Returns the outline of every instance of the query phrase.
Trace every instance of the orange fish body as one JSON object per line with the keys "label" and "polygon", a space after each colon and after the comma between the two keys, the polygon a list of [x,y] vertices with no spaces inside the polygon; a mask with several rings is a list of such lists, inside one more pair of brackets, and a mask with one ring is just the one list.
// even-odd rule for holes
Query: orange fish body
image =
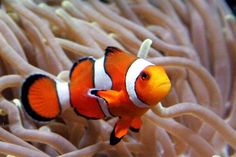
{"label": "orange fish body", "polygon": [[65,83],[59,82],[52,79],[47,76],[40,74],[30,75],[23,84],[21,94],[21,100],[27,113],[34,119],[41,121],[49,121],[56,118],[62,112],[69,107],[73,107],[77,114],[89,119],[102,119],[106,117],[120,117],[111,133],[110,142],[112,145],[116,144],[121,140],[123,136],[127,134],[128,129],[134,131],[138,131],[141,126],[141,121],[140,117],[152,106],[157,104],[160,100],[168,94],[171,86],[170,81],[165,71],[162,67],[154,65],[144,60],[124,52],[117,48],[113,47],[108,47],[106,50],[105,56],[96,60],[94,58],[90,57],[83,58],[73,65],[70,74],[70,83]]}

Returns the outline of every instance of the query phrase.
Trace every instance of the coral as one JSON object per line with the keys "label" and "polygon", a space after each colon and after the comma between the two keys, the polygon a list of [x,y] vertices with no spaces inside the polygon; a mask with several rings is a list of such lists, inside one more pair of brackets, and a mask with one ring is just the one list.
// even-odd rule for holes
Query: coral
{"label": "coral", "polygon": [[[105,1],[93,0],[59,0],[55,1],[49,0],[2,0],[0,11],[0,137],[0,157],[5,155],[41,157],[54,156],[68,157],[75,156],[118,156],[131,157],[148,156],[152,157],[161,156],[165,157],[186,156],[194,157],[219,155],[227,157],[236,155],[236,33],[236,21],[229,7],[224,0],[191,0],[187,1],[177,0],[109,0]],[[24,79],[32,73],[43,73],[61,81],[68,81],[68,75],[73,62],[84,56],[92,56],[98,58],[104,55],[104,49],[108,46],[118,47],[150,61],[155,64],[163,66],[167,71],[172,83],[172,90],[165,99],[150,110],[142,117],[143,125],[139,133],[129,132],[120,143],[114,146],[109,145],[109,136],[116,119],[94,120],[87,120],[78,116],[70,109],[66,110],[60,117],[50,123],[43,123],[35,122],[26,115],[19,100],[19,90]]]}

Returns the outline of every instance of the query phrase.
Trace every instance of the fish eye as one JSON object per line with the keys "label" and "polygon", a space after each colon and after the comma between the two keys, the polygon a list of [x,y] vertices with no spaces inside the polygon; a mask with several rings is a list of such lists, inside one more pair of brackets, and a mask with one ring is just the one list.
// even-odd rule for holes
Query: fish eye
{"label": "fish eye", "polygon": [[146,80],[149,79],[150,76],[145,72],[142,72],[140,75],[142,80]]}

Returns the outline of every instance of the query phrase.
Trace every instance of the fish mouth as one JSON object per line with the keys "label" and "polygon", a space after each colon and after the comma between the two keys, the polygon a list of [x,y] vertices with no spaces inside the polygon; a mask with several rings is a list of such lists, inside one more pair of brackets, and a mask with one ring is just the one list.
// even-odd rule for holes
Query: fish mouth
{"label": "fish mouth", "polygon": [[170,91],[171,87],[171,83],[169,82],[164,82],[160,84],[159,84],[157,88],[159,89],[157,90],[164,92],[164,93],[168,93]]}
{"label": "fish mouth", "polygon": [[159,87],[166,85],[169,85],[170,87],[170,82],[164,82],[160,84],[157,86]]}

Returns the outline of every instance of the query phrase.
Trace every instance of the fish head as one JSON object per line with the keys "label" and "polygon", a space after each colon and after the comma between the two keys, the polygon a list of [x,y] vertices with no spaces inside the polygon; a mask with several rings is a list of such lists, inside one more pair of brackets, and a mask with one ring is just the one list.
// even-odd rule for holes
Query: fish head
{"label": "fish head", "polygon": [[166,72],[163,67],[154,65],[150,65],[143,69],[138,76],[135,83],[135,90],[138,97],[141,100],[145,103],[150,106],[156,105],[162,99],[166,96],[167,96],[171,88],[171,83],[169,78]]}

